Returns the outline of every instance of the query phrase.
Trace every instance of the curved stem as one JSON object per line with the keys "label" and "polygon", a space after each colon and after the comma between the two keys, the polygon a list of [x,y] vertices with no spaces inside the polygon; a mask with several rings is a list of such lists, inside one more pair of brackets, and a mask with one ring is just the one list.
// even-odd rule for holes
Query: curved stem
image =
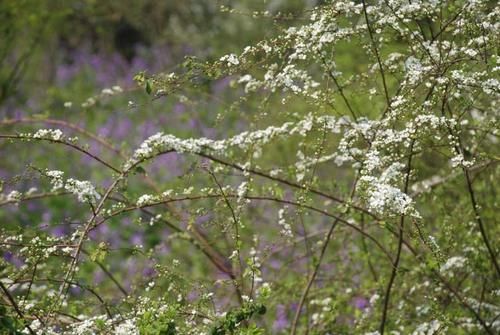
{"label": "curved stem", "polygon": [[308,280],[306,286],[301,295],[298,306],[293,319],[291,331],[291,335],[296,335],[297,327],[301,312],[302,307],[304,304],[311,287],[318,273],[328,245],[331,238],[333,232],[339,221],[338,219],[333,222],[325,238],[320,254],[320,256],[315,267]]}

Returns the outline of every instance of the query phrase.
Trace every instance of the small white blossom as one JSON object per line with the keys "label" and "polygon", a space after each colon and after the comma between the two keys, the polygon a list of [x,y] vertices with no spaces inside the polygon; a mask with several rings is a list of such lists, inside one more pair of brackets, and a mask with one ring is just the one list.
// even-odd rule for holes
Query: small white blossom
{"label": "small white blossom", "polygon": [[58,141],[62,139],[63,133],[61,130],[57,129],[39,129],[34,135],[33,133],[33,138],[42,139],[49,139],[53,140]]}
{"label": "small white blossom", "polygon": [[455,256],[448,259],[445,264],[443,264],[440,268],[440,272],[444,273],[448,273],[453,269],[459,269],[465,266],[467,259],[463,257],[459,256]]}
{"label": "small white blossom", "polygon": [[238,58],[235,54],[229,54],[220,58],[221,63],[222,62],[226,62],[228,66],[234,66],[239,65],[240,62]]}
{"label": "small white blossom", "polygon": [[292,238],[293,237],[293,233],[291,225],[287,222],[286,223],[285,214],[285,209],[283,208],[279,210],[278,215],[278,223],[281,227],[282,228],[280,232],[282,235],[288,238]]}
{"label": "small white blossom", "polygon": [[84,202],[89,201],[93,203],[101,198],[100,194],[95,190],[93,185],[88,181],[81,181],[70,178],[70,179],[66,180],[64,187],[66,190],[77,196],[77,197],[80,202]]}
{"label": "small white blossom", "polygon": [[22,195],[19,191],[15,190],[13,190],[7,195],[6,200],[9,202],[19,202],[21,200],[22,196]]}
{"label": "small white blossom", "polygon": [[64,184],[63,175],[64,177],[64,172],[57,170],[50,170],[52,171],[47,171],[45,174],[50,178],[50,182],[52,186],[52,192],[56,191],[62,188],[63,188]]}
{"label": "small white blossom", "polygon": [[136,205],[137,207],[141,207],[146,205],[154,201],[155,199],[156,198],[152,195],[148,194],[143,194],[145,195],[141,195],[136,202]]}

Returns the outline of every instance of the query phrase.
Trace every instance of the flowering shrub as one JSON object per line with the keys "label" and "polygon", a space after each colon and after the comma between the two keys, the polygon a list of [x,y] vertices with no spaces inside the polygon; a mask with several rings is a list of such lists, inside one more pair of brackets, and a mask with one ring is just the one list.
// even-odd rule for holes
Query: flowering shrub
{"label": "flowering shrub", "polygon": [[[1,168],[25,172],[2,180],[0,244],[2,248],[0,326],[11,334],[354,334],[492,334],[500,332],[499,282],[497,200],[499,172],[498,123],[500,58],[498,54],[500,7],[492,1],[340,1],[321,4],[297,18],[273,11],[254,12],[255,19],[279,26],[267,37],[240,50],[206,60],[189,56],[174,72],[138,73],[133,78],[141,90],[114,85],[88,97],[76,97],[57,106],[66,111],[57,118],[5,118],[1,123],[2,157],[16,158]],[[140,143],[132,141],[133,125],[123,125],[129,114],[145,113],[149,109],[154,111]],[[193,133],[176,126],[173,121],[188,109],[192,111]],[[113,106],[120,110],[105,128],[94,124]],[[213,83],[224,103],[217,104],[207,88]],[[23,154],[43,145],[44,154]],[[121,139],[114,142],[111,135],[123,127]],[[242,16],[238,10],[223,6],[222,11]],[[212,127],[195,126],[204,120]]]}

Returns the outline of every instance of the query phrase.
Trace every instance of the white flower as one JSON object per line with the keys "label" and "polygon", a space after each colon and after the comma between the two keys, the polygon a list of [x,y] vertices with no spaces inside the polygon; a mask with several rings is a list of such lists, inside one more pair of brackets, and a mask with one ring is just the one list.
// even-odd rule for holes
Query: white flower
{"label": "white flower", "polygon": [[282,228],[280,233],[284,236],[288,238],[292,238],[293,237],[293,233],[292,228],[290,224],[286,222],[285,217],[285,209],[287,208],[283,208],[279,210],[278,215],[278,223]]}
{"label": "white flower", "polygon": [[100,195],[95,189],[91,182],[87,181],[81,181],[71,178],[65,181],[63,180],[64,172],[57,170],[52,170],[50,171],[46,171],[45,175],[50,178],[50,182],[52,186],[52,192],[56,191],[64,187],[64,189],[77,196],[78,200],[81,202],[85,202],[87,201],[94,202],[100,199]]}
{"label": "white flower", "polygon": [[450,272],[450,270],[454,269],[458,269],[464,267],[466,263],[467,259],[463,257],[459,256],[455,256],[448,259],[445,264],[443,264],[440,268],[440,272],[445,273]]}
{"label": "white flower", "polygon": [[149,203],[153,202],[155,199],[156,198],[152,195],[148,194],[144,194],[139,197],[136,203],[137,208],[138,207],[141,207],[146,205]]}
{"label": "white flower", "polygon": [[19,202],[21,200],[22,194],[18,191],[16,190],[12,190],[7,196],[6,200],[9,202]]}
{"label": "white flower", "polygon": [[28,196],[33,194],[37,192],[38,189],[36,187],[32,187],[26,192],[26,196],[27,194]]}
{"label": "white flower", "polygon": [[97,102],[97,100],[95,98],[92,97],[88,98],[84,103],[83,102],[81,106],[84,108],[88,108],[94,106]]}
{"label": "white flower", "polygon": [[252,76],[250,74],[246,74],[246,75],[240,77],[238,81],[238,83],[244,83],[248,82],[252,80]]}
{"label": "white flower", "polygon": [[425,322],[417,326],[416,330],[411,334],[414,335],[430,335],[437,334],[437,332],[440,328],[444,333],[444,329],[441,329],[441,328],[441,324],[439,320],[433,320],[430,322]]}
{"label": "white flower", "polygon": [[50,182],[52,186],[52,192],[56,191],[64,186],[64,182],[63,178],[64,172],[57,170],[53,170],[51,171],[47,171],[46,174],[50,179]]}
{"label": "white flower", "polygon": [[399,189],[389,184],[385,180],[371,176],[364,176],[360,178],[360,181],[366,189],[366,198],[369,209],[377,213],[384,214],[384,213],[391,214],[404,215],[411,214],[418,217],[418,214],[413,207],[413,202],[410,197]]}
{"label": "white flower", "polygon": [[88,201],[93,202],[100,199],[100,195],[95,189],[93,185],[88,181],[81,181],[70,178],[66,181],[64,186],[66,190],[77,196],[77,197],[80,202],[84,202]]}
{"label": "white flower", "polygon": [[220,58],[221,63],[222,62],[226,62],[228,66],[234,66],[239,65],[240,62],[238,58],[235,54],[229,54]]}
{"label": "white flower", "polygon": [[369,301],[370,305],[373,305],[374,304],[379,300],[380,296],[380,295],[376,293],[370,297]]}
{"label": "white flower", "polygon": [[112,89],[108,88],[106,88],[102,90],[101,93],[101,94],[106,95],[113,95],[115,93]]}
{"label": "white flower", "polygon": [[57,141],[61,140],[61,139],[63,135],[62,131],[58,129],[39,129],[34,135],[33,133],[33,138],[42,139],[51,139]]}
{"label": "white flower", "polygon": [[139,335],[139,331],[136,325],[135,324],[135,320],[133,319],[128,319],[116,326],[114,333],[116,335]]}
{"label": "white flower", "polygon": [[184,194],[187,195],[191,194],[193,192],[194,188],[193,186],[188,187],[190,188],[185,188],[183,191]]}
{"label": "white flower", "polygon": [[450,162],[451,162],[452,167],[458,167],[458,166],[467,168],[473,166],[474,164],[474,160],[469,161],[465,160],[464,156],[462,154],[458,154],[458,155],[453,157]]}
{"label": "white flower", "polygon": [[248,191],[248,182],[245,181],[240,184],[237,189],[237,196],[238,202],[242,202],[245,196]]}

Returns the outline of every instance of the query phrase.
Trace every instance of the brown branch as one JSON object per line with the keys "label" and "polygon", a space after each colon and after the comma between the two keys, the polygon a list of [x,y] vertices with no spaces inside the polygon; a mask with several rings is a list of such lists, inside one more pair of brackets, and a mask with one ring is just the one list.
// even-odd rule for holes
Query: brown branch
{"label": "brown branch", "polygon": [[[396,257],[389,281],[386,291],[384,301],[383,309],[382,318],[379,329],[380,334],[383,335],[384,334],[390,297],[392,286],[396,276],[398,270],[400,259],[403,243],[403,235],[405,219],[404,213],[400,218],[399,233],[398,243]],[[406,175],[404,187],[404,193],[407,194],[409,186],[410,177],[412,166],[412,161],[413,155],[410,155],[408,159]],[[415,141],[415,139],[413,139],[410,145],[409,152],[412,152]]]}
{"label": "brown branch", "polygon": [[45,141],[60,144],[70,147],[92,158],[115,172],[120,173],[121,171],[92,153],[81,147],[72,143],[62,140],[57,140],[46,138],[33,138],[32,136],[16,135],[0,134],[0,139],[17,139],[24,140]]}
{"label": "brown branch", "polygon": [[109,142],[98,136],[75,124],[66,121],[54,119],[46,119],[24,118],[18,119],[7,119],[0,121],[0,126],[5,125],[12,125],[20,123],[43,123],[52,125],[56,125],[74,130],[75,131],[88,137],[101,144],[108,149],[118,154],[123,158],[127,158],[120,150],[116,148]]}
{"label": "brown branch", "polygon": [[363,10],[368,31],[374,53],[376,57],[379,69],[382,79],[384,91],[388,107],[390,107],[391,103],[387,85],[386,81],[385,74],[382,63],[376,43],[373,34],[372,29],[368,15],[365,0],[362,0],[363,8]]}

